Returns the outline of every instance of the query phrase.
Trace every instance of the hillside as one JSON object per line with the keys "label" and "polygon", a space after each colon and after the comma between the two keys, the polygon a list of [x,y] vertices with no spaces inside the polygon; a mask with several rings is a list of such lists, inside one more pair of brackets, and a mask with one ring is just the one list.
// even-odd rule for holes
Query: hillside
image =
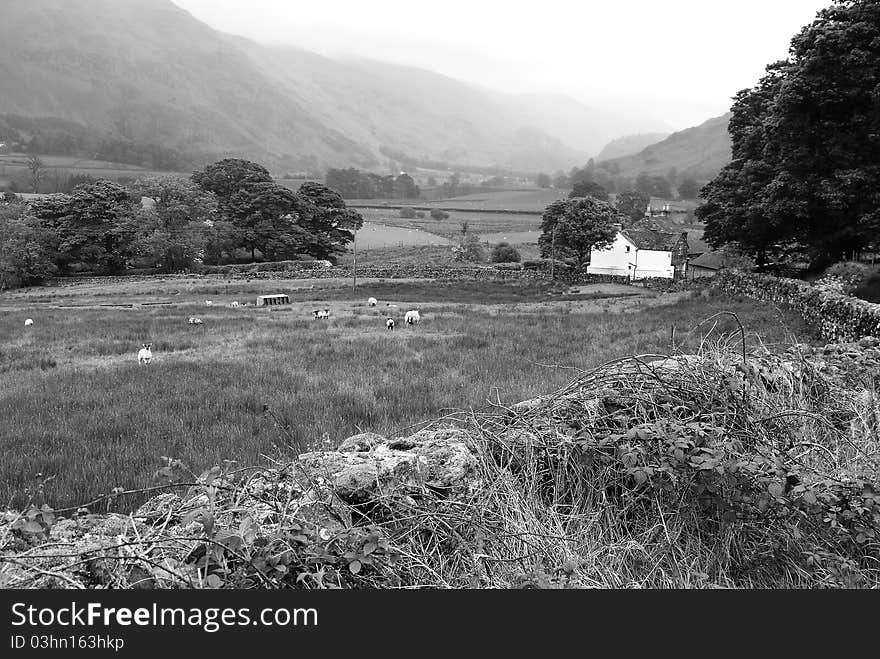
{"label": "hillside", "polygon": [[665,175],[673,167],[677,168],[679,176],[689,176],[701,181],[706,181],[714,177],[718,172],[731,159],[731,141],[727,130],[730,113],[710,119],[700,125],[674,133],[665,139],[642,150],[638,154],[607,160],[609,164],[616,165],[621,176],[634,177],[643,172],[650,174]]}
{"label": "hillside", "polygon": [[303,169],[336,166],[387,167],[389,153],[450,164],[491,165],[527,170],[552,169],[580,164],[612,137],[639,127],[659,127],[656,120],[608,116],[566,97],[502,94],[419,69],[356,59],[335,60],[294,48],[269,47],[213,30],[167,0],[6,0],[0,30],[0,115],[61,119],[112,138],[156,144],[207,159],[229,154],[255,158],[272,166]]}
{"label": "hillside", "polygon": [[670,133],[646,133],[642,134],[632,135],[617,138],[606,144],[595,158],[596,161],[608,160],[636,154],[645,148],[659,142],[667,137]]}

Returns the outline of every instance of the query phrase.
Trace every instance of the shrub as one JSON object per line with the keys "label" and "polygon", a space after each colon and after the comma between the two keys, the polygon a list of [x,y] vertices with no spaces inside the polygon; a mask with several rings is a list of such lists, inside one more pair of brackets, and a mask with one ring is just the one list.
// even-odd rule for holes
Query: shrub
{"label": "shrub", "polygon": [[421,211],[416,212],[416,216],[417,218],[422,219],[425,217],[425,213]]}
{"label": "shrub", "polygon": [[487,260],[485,250],[475,234],[467,234],[461,244],[453,249],[454,256],[454,260],[460,262],[468,262],[483,263]]}
{"label": "shrub", "polygon": [[872,273],[871,268],[865,264],[853,261],[843,261],[830,266],[816,283],[836,292],[848,295],[852,294],[855,289],[868,280]]}
{"label": "shrub", "polygon": [[449,218],[449,213],[437,208],[435,208],[430,211],[430,217],[435,220],[440,221],[444,220]]}
{"label": "shrub", "polygon": [[417,217],[417,212],[411,207],[402,207],[399,212],[400,217],[406,219],[413,219]]}
{"label": "shrub", "polygon": [[500,242],[493,248],[491,256],[491,261],[495,263],[517,263],[521,261],[521,256],[516,248],[505,242]]}

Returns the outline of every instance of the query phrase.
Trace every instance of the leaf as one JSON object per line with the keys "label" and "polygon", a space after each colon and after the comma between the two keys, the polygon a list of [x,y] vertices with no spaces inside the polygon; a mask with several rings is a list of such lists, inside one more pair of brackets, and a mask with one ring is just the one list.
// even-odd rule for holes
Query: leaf
{"label": "leaf", "polygon": [[349,563],[348,567],[351,573],[356,575],[361,571],[362,565],[359,560],[355,560]]}
{"label": "leaf", "polygon": [[209,574],[205,580],[205,585],[209,588],[216,589],[222,587],[223,581],[220,577],[215,574]]}
{"label": "leaf", "polygon": [[805,503],[809,505],[815,505],[818,501],[816,496],[813,491],[808,490],[804,494],[802,498]]}
{"label": "leaf", "polygon": [[644,471],[638,470],[634,472],[633,476],[635,480],[637,485],[642,485],[648,480],[647,476]]}
{"label": "leaf", "polygon": [[377,543],[373,542],[369,542],[364,545],[363,552],[365,556],[370,554],[374,552],[378,547]]}
{"label": "leaf", "polygon": [[43,533],[43,526],[35,521],[27,521],[22,528],[25,532],[32,533]]}
{"label": "leaf", "polygon": [[781,483],[777,482],[771,482],[768,487],[768,492],[776,498],[780,498],[784,493],[784,487]]}

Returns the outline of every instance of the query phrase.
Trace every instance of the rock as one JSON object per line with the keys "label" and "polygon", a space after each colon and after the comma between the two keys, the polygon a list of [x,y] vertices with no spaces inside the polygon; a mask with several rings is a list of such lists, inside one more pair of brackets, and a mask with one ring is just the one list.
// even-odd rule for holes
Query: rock
{"label": "rock", "polygon": [[340,452],[368,452],[377,445],[386,441],[386,438],[378,434],[370,432],[366,432],[351,436],[344,440],[337,449]]}
{"label": "rock", "polygon": [[438,489],[450,496],[465,492],[472,483],[477,464],[476,459],[467,446],[468,435],[463,431],[451,427],[435,430],[424,430],[406,438],[381,441],[368,451],[356,450],[361,440],[349,441],[347,451],[311,452],[299,456],[298,465],[302,478],[319,486],[327,486],[345,503],[356,505],[365,503],[391,493],[428,495],[428,488]]}

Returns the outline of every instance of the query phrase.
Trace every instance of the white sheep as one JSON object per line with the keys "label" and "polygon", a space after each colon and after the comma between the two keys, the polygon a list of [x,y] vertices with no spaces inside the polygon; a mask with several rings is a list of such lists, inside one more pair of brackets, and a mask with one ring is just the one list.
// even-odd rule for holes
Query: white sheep
{"label": "white sheep", "polygon": [[234,308],[240,306],[238,301],[232,301],[229,306]]}
{"label": "white sheep", "polygon": [[152,357],[151,347],[152,343],[144,343],[139,351],[137,356],[139,365],[148,365],[151,363]]}
{"label": "white sheep", "polygon": [[390,309],[397,309],[399,308],[397,304],[386,303],[386,307]]}
{"label": "white sheep", "polygon": [[199,325],[203,324],[203,320],[197,317],[189,317],[188,319],[188,323],[192,325]]}
{"label": "white sheep", "polygon": [[413,326],[420,323],[420,315],[418,310],[411,310],[406,312],[405,317],[405,324],[409,326]]}
{"label": "white sheep", "polygon": [[329,318],[331,313],[329,309],[324,309],[323,311],[319,310],[313,311],[314,319],[318,319],[320,318],[324,319]]}
{"label": "white sheep", "polygon": [[370,297],[367,302],[370,307],[374,307],[376,306],[378,302],[376,298],[372,297]]}
{"label": "white sheep", "polygon": [[395,320],[392,318],[387,318],[386,323],[386,329],[391,330],[393,331],[395,327]]}
{"label": "white sheep", "polygon": [[207,305],[205,306],[212,306],[213,302],[210,300],[206,300],[205,304]]}
{"label": "white sheep", "polygon": [[25,326],[28,327],[32,326],[34,323],[34,322],[31,318],[27,318],[24,323]]}

